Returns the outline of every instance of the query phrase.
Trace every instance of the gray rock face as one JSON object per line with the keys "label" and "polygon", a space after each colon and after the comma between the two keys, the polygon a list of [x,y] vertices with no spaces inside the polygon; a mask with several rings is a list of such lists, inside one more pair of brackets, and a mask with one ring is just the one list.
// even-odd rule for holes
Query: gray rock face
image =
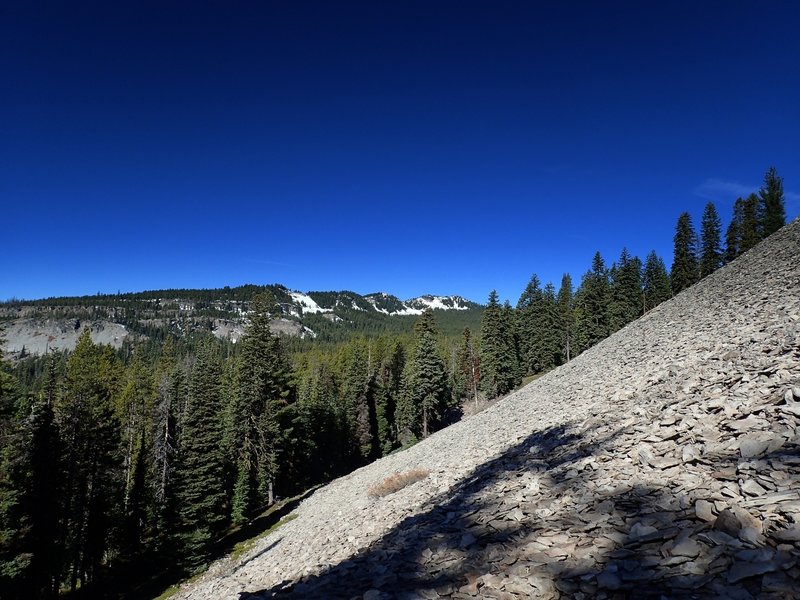
{"label": "gray rock face", "polygon": [[[244,556],[220,561],[176,596],[184,599],[297,598],[800,598],[800,221],[795,221],[748,253],[573,360],[484,411],[433,435],[406,451],[382,459],[318,490],[297,509],[297,518],[262,539]],[[368,498],[367,490],[395,472],[418,468],[430,470],[427,478],[384,498]]]}

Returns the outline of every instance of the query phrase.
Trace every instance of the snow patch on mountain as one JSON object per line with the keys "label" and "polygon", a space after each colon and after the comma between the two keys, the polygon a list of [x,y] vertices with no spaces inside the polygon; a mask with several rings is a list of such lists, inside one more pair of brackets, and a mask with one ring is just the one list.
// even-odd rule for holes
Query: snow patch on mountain
{"label": "snow patch on mountain", "polygon": [[466,300],[459,296],[441,296],[426,295],[409,300],[406,304],[413,308],[424,310],[428,308],[438,310],[467,310],[470,308]]}
{"label": "snow patch on mountain", "polygon": [[290,292],[289,294],[293,301],[294,302],[300,305],[304,313],[327,313],[332,312],[332,309],[326,309],[321,307],[309,296],[300,292]]}
{"label": "snow patch on mountain", "polygon": [[394,316],[419,315],[427,309],[440,310],[457,310],[462,311],[479,306],[470,302],[459,296],[443,296],[425,295],[404,301],[399,300],[396,296],[382,292],[377,292],[364,297],[377,311],[383,314]]}

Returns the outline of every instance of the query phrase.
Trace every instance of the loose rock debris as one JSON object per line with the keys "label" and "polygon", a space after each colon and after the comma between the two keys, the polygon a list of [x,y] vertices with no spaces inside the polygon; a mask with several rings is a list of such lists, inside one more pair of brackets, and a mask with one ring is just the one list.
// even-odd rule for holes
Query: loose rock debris
{"label": "loose rock debris", "polygon": [[[482,412],[434,435],[406,451],[380,460],[320,489],[297,510],[298,518],[258,542],[251,552],[235,560],[218,561],[202,578],[180,591],[180,598],[353,598],[357,599],[516,598],[800,598],[800,224],[797,220],[734,262],[571,361]],[[367,490],[393,473],[418,468],[430,471],[429,477],[383,498],[369,498]]]}

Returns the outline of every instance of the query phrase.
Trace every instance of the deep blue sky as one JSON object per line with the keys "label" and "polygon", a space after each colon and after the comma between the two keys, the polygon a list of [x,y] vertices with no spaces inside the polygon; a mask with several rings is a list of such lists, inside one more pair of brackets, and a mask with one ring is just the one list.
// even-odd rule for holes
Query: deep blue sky
{"label": "deep blue sky", "polygon": [[624,247],[641,256],[655,248],[670,265],[674,221],[687,209],[698,225],[704,202],[715,201],[726,226],[734,197],[757,188],[770,164],[784,177],[789,217],[800,215],[800,8],[794,1],[530,2],[414,1],[292,2],[7,2],[0,4],[0,187],[3,249],[0,260],[0,299],[277,282],[299,290],[350,289],[363,293],[384,290],[405,298],[425,293],[458,294],[483,302],[492,288],[515,303],[532,272],[558,285],[562,272],[572,272],[576,285],[598,249],[610,264]]}

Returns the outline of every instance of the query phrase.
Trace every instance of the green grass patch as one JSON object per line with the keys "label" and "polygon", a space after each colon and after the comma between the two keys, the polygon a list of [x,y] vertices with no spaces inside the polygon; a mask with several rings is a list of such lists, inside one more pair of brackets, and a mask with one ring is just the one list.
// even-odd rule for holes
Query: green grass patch
{"label": "green grass patch", "polygon": [[182,585],[192,583],[200,578],[203,573],[201,572],[183,581],[176,584],[172,585],[155,598],[154,600],[166,600],[171,597],[175,595],[179,590]]}
{"label": "green grass patch", "polygon": [[543,376],[547,372],[541,372],[543,373],[538,373],[536,374],[523,377],[522,382],[520,388],[525,386],[535,380]]}
{"label": "green grass patch", "polygon": [[297,518],[296,513],[291,513],[276,523],[271,526],[265,531],[254,537],[238,543],[234,546],[229,556],[233,560],[239,559],[240,557],[254,548],[258,540],[262,539],[276,530],[283,525]]}

